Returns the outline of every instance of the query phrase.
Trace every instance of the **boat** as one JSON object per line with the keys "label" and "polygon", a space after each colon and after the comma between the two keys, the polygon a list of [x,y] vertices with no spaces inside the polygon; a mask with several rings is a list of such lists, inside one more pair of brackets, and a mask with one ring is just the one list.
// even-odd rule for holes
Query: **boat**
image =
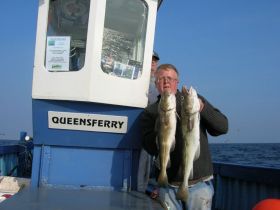
{"label": "boat", "polygon": [[[138,162],[141,145],[139,126],[139,115],[147,104],[147,94],[149,83],[155,24],[157,11],[162,2],[161,0],[74,0],[48,0],[39,2],[39,6],[32,90],[33,141],[31,147],[23,146],[21,140],[14,145],[2,146],[2,156],[12,155],[15,161],[12,167],[6,170],[2,177],[6,187],[15,182],[14,189],[9,195],[5,192],[5,200],[0,203],[0,209],[11,210],[53,210],[130,209],[163,209],[161,203],[142,193],[136,191]],[[278,185],[279,170],[257,168],[219,163],[214,163],[215,173],[214,185],[216,190],[212,209],[229,210],[250,209],[256,203],[262,199],[279,196]],[[22,177],[29,164],[18,164],[24,147],[24,160],[29,160],[32,153],[32,172],[30,177]],[[26,178],[26,182],[22,182],[21,178]],[[5,164],[10,160],[4,160]]]}
{"label": "boat", "polygon": [[[218,162],[214,162],[214,183],[215,193],[212,205],[212,210],[250,210],[259,202],[266,199],[276,198],[280,198],[280,169],[265,167],[247,166],[243,165]],[[2,140],[0,148],[0,167],[3,175],[0,178],[0,203],[9,198],[10,200],[2,207],[13,205],[12,209],[17,209],[16,205],[23,209],[23,205],[18,203],[23,203],[30,199],[29,194],[24,194],[30,184],[31,173],[29,172],[30,168],[30,163],[22,163],[22,160],[30,159],[30,155],[32,155],[32,143],[28,141],[28,145],[22,146],[23,143],[17,140]],[[154,200],[150,199],[148,195],[134,191],[129,193],[121,192],[102,191],[100,188],[98,192],[95,190],[88,194],[84,192],[84,196],[79,190],[73,190],[73,197],[75,201],[80,196],[96,197],[100,206],[104,205],[110,209],[108,205],[108,197],[114,196],[116,204],[120,198],[121,201],[134,202],[136,209],[161,209],[160,203],[155,204]],[[53,194],[47,199],[54,200],[66,191],[70,195],[68,189],[57,189],[54,191],[50,189],[44,189],[43,193],[43,197],[38,196],[36,192],[37,197],[32,197],[33,203],[26,203],[26,209],[33,209],[29,205],[36,203],[36,208],[47,205],[44,196],[49,194],[48,190]],[[52,200],[53,206],[62,208],[63,204]],[[21,161],[21,169],[18,166]],[[146,206],[141,205],[145,201]],[[122,195],[126,195],[125,199]],[[22,155],[26,156],[23,159]]]}
{"label": "boat", "polygon": [[215,193],[213,201],[213,205],[212,209],[219,210],[250,210],[259,202],[266,199],[276,198],[280,198],[280,183],[279,179],[280,173],[280,169],[275,168],[252,166],[247,166],[235,164],[224,163],[220,163],[214,162],[214,183]]}

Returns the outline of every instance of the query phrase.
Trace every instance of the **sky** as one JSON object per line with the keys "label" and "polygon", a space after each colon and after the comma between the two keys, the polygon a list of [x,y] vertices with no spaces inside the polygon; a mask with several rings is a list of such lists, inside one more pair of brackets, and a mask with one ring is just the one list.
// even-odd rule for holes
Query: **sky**
{"label": "sky", "polygon": [[[182,85],[192,86],[212,104],[225,114],[229,121],[229,133],[218,137],[209,137],[211,143],[280,143],[279,133],[280,119],[280,113],[278,109],[280,105],[280,12],[280,0],[164,0],[158,12],[154,44],[154,48],[160,56],[160,63],[171,63],[177,67],[180,73],[180,89]],[[0,139],[9,139],[14,140],[19,139],[19,131],[25,131],[32,136],[32,78],[36,32],[38,5],[38,0],[16,0],[12,1],[2,1],[0,9],[0,21],[1,27],[0,38],[0,57],[1,65],[0,70],[1,74],[0,81]]]}

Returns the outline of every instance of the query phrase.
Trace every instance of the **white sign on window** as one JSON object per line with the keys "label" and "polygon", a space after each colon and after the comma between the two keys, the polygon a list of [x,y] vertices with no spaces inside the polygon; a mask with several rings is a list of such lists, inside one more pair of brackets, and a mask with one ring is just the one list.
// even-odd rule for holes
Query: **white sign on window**
{"label": "white sign on window", "polygon": [[128,120],[127,116],[102,115],[96,114],[74,113],[66,112],[62,112],[48,111],[48,122],[49,128],[60,129],[72,130],[95,131],[100,132],[123,133],[127,133],[127,124]]}
{"label": "white sign on window", "polygon": [[47,70],[52,71],[69,71],[69,65],[70,45],[70,36],[51,36],[47,37],[46,59],[46,66]]}

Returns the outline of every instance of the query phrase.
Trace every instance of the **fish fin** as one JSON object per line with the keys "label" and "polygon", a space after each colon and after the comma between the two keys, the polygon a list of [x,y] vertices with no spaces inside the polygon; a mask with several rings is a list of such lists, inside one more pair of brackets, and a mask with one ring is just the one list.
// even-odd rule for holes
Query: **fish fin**
{"label": "fish fin", "polygon": [[171,163],[170,158],[167,163],[167,168],[170,168],[171,167]]}
{"label": "fish fin", "polygon": [[[170,149],[170,152],[174,151],[175,147],[175,139],[173,139]],[[170,157],[167,164],[167,168],[169,168],[171,165]]]}
{"label": "fish fin", "polygon": [[166,172],[163,172],[161,171],[158,177],[158,180],[157,181],[159,186],[162,187],[168,187],[168,180]]}
{"label": "fish fin", "polygon": [[193,166],[190,172],[189,179],[192,179],[193,177]]}
{"label": "fish fin", "polygon": [[199,144],[195,153],[194,160],[197,160],[199,158],[200,154],[200,141]]}
{"label": "fish fin", "polygon": [[188,130],[191,131],[193,129],[194,125],[194,119],[190,117],[188,119],[187,127],[188,125]]}
{"label": "fish fin", "polygon": [[179,186],[179,188],[176,194],[176,199],[178,200],[187,201],[188,199],[188,187],[187,187],[182,184]]}

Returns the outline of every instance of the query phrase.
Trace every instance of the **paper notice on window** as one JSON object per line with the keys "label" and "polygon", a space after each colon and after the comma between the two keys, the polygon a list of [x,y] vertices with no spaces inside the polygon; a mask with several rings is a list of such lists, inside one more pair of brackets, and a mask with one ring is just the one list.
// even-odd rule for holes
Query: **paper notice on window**
{"label": "paper notice on window", "polygon": [[46,57],[46,66],[47,70],[52,71],[69,71],[69,65],[70,45],[70,36],[51,36],[47,37]]}

